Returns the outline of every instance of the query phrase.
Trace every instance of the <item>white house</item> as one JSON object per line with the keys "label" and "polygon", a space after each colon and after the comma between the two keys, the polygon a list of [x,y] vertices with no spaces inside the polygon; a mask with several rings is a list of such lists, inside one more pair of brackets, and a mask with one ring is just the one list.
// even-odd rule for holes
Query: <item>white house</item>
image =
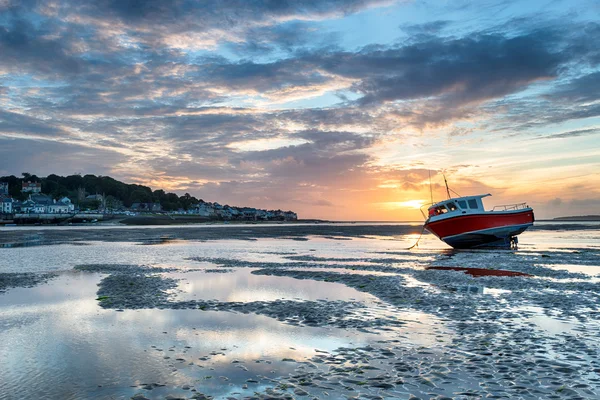
{"label": "white house", "polygon": [[65,196],[57,201],[58,204],[65,206],[67,206],[67,212],[71,212],[74,211],[75,207],[69,198]]}
{"label": "white house", "polygon": [[64,213],[68,213],[72,211],[74,209],[72,204],[66,204],[61,202],[57,202],[55,201],[54,203],[47,206],[46,207],[46,212],[49,213],[57,213],[61,214]]}
{"label": "white house", "polygon": [[39,204],[35,203],[31,209],[32,214],[33,213],[37,213],[42,214],[47,212],[47,208],[48,206],[43,204]]}
{"label": "white house", "polygon": [[198,215],[209,218],[217,216],[216,215],[215,210],[212,204],[210,203],[199,203],[195,208],[195,213]]}
{"label": "white house", "polygon": [[11,214],[12,212],[12,207],[13,199],[9,197],[0,196],[0,213]]}

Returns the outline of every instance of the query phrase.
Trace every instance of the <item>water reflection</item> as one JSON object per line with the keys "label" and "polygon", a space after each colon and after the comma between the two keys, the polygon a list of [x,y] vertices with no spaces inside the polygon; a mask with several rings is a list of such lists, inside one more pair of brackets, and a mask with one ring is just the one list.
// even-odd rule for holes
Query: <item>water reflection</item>
{"label": "water reflection", "polygon": [[338,283],[293,279],[295,278],[260,275],[253,275],[250,269],[244,268],[228,273],[194,272],[180,273],[172,273],[168,276],[180,279],[175,296],[175,300],[195,300],[202,299],[235,302],[270,301],[280,299],[307,300],[356,300],[371,303],[375,300],[373,296]]}
{"label": "water reflection", "polygon": [[[184,393],[184,385],[200,387],[213,395],[227,395],[235,392],[250,395],[259,385],[241,389],[247,380],[262,375],[275,377],[286,375],[297,366],[281,360],[285,358],[300,360],[316,355],[315,350],[330,351],[343,346],[358,346],[387,337],[385,332],[378,335],[340,329],[299,327],[283,324],[271,318],[255,315],[243,315],[225,312],[204,312],[197,310],[126,310],[122,312],[100,309],[95,299],[95,292],[102,275],[72,272],[63,274],[48,284],[30,289],[14,289],[0,297],[0,377],[0,393],[18,394],[22,398],[38,398],[42,391],[47,398],[76,399],[85,398],[130,397],[141,389],[137,385],[155,383],[160,385],[145,395],[151,398],[163,398],[168,394]],[[418,336],[423,344],[426,334]]]}

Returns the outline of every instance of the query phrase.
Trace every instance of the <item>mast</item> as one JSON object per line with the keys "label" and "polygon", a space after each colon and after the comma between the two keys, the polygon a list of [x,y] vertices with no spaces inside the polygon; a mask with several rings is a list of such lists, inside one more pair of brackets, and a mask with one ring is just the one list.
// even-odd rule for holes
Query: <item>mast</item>
{"label": "mast", "polygon": [[432,171],[428,170],[429,176],[430,195],[431,200],[431,204],[435,203],[433,201],[432,187],[431,180],[431,172]]}
{"label": "mast", "polygon": [[448,199],[452,198],[451,197],[447,181],[444,173],[443,176],[446,188]]}

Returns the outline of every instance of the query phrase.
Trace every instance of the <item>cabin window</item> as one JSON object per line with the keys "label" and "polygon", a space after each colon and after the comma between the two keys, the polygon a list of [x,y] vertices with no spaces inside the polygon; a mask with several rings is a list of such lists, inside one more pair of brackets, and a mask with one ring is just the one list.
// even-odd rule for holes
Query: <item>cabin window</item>
{"label": "cabin window", "polygon": [[455,203],[451,202],[450,203],[446,203],[446,207],[447,207],[449,211],[453,211],[457,210],[457,205],[456,207]]}
{"label": "cabin window", "polygon": [[459,207],[463,209],[468,209],[467,204],[465,200],[459,200],[458,203]]}
{"label": "cabin window", "polygon": [[443,214],[448,212],[448,208],[447,210],[446,207],[442,206],[437,206],[439,207],[431,208],[429,211],[429,216],[433,216]]}
{"label": "cabin window", "polygon": [[477,209],[478,207],[477,200],[475,199],[470,199],[469,201],[468,199],[469,208],[473,209]]}

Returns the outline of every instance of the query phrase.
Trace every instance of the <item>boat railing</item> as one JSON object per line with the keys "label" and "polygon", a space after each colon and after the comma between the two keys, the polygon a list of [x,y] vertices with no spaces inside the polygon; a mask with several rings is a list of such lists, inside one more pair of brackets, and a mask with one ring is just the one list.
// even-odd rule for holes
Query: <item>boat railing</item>
{"label": "boat railing", "polygon": [[493,211],[507,211],[523,209],[528,208],[528,207],[527,203],[515,203],[517,204],[500,205],[494,206],[492,210]]}

